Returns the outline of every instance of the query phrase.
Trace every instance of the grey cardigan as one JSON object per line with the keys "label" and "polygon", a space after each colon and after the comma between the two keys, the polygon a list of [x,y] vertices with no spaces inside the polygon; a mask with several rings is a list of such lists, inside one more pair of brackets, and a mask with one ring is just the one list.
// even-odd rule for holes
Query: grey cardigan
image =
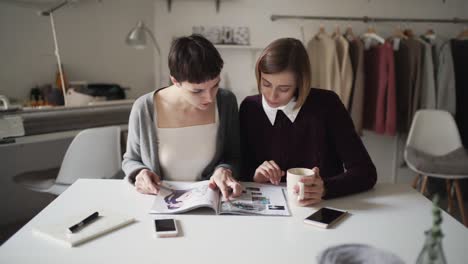
{"label": "grey cardigan", "polygon": [[[155,124],[157,118],[154,108],[154,96],[157,91],[153,91],[140,97],[135,101],[130,114],[128,129],[127,149],[123,157],[122,168],[125,174],[125,179],[134,185],[136,174],[142,169],[149,169],[164,179],[160,165],[158,154],[158,142]],[[219,89],[216,98],[218,108],[219,120],[219,124],[216,142],[216,148],[214,157],[203,171],[201,180],[205,180],[209,178],[217,167],[225,167],[231,169],[235,178],[239,177],[240,148],[239,133],[238,105],[235,95],[230,91],[223,89]]]}
{"label": "grey cardigan", "polygon": [[434,82],[436,97],[436,108],[448,111],[453,115],[455,114],[456,102],[455,73],[450,42],[439,37],[432,39],[422,36],[422,38],[426,43],[431,44],[433,65],[433,71],[428,73],[435,78]]}

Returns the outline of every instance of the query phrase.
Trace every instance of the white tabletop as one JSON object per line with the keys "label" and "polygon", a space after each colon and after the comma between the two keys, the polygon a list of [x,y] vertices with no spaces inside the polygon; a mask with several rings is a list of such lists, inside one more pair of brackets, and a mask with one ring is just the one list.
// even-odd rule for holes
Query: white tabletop
{"label": "white tabletop", "polygon": [[[147,214],[154,197],[137,193],[129,184],[120,180],[79,180],[41,212],[11,238],[0,247],[0,263],[192,263],[295,263],[316,263],[318,253],[330,246],[345,243],[364,243],[393,252],[408,263],[414,263],[424,243],[424,231],[432,226],[431,202],[408,186],[403,185],[381,184],[368,192],[323,202],[320,206],[328,206],[347,210],[352,214],[332,229],[325,230],[304,224],[302,220],[317,208],[292,208],[293,217],[229,216],[219,216],[196,213],[176,215],[182,230],[182,236],[175,238],[155,238],[153,231],[153,215]],[[68,248],[49,240],[45,240],[32,233],[32,226],[60,223],[64,217],[86,211],[92,208],[107,209],[132,215],[137,219],[136,223],[74,248]],[[468,244],[468,231],[464,226],[443,212],[443,246],[448,263],[466,263]]]}

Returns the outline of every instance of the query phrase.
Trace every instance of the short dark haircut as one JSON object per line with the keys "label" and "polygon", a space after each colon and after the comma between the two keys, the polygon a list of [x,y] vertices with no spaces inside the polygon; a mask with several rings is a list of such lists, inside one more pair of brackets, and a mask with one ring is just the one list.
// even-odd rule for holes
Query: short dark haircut
{"label": "short dark haircut", "polygon": [[175,78],[178,82],[182,82],[186,81],[197,84],[212,80],[219,75],[223,67],[224,63],[218,51],[210,41],[200,35],[193,34],[193,35],[186,37],[182,37],[175,39],[172,43],[168,59],[168,64],[171,76]]}
{"label": "short dark haircut", "polygon": [[258,91],[261,93],[260,89],[261,73],[273,74],[285,71],[290,71],[295,74],[296,81],[298,86],[296,92],[297,101],[295,107],[297,108],[303,105],[310,91],[311,75],[309,58],[306,50],[301,41],[293,38],[281,38],[274,41],[265,48],[256,63],[256,74]]}

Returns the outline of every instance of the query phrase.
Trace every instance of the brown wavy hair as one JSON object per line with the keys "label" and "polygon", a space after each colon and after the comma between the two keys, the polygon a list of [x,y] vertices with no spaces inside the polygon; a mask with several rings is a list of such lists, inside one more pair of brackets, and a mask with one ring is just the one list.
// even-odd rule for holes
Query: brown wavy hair
{"label": "brown wavy hair", "polygon": [[297,98],[295,109],[303,105],[310,91],[311,75],[309,58],[306,50],[301,41],[293,38],[280,38],[269,44],[262,52],[256,63],[255,71],[257,82],[257,86],[259,93],[261,93],[260,89],[261,73],[273,74],[285,71],[291,71],[295,76],[297,85],[295,95]]}

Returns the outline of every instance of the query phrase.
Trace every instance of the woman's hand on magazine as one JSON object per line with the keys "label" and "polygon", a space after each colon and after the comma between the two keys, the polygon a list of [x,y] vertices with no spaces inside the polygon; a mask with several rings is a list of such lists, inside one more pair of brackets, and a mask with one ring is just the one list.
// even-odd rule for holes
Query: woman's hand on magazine
{"label": "woman's hand on magazine", "polygon": [[228,200],[232,197],[239,197],[242,193],[242,187],[240,183],[235,180],[232,176],[232,171],[223,167],[218,167],[210,178],[210,187],[213,189],[219,188],[224,198]]}
{"label": "woman's hand on magazine", "polygon": [[264,161],[256,170],[254,176],[254,181],[262,183],[270,181],[273,184],[277,185],[281,182],[281,178],[286,174],[283,170],[282,171],[275,161],[271,160],[269,161]]}
{"label": "woman's hand on magazine", "polygon": [[157,195],[159,192],[161,181],[159,176],[155,173],[147,169],[142,169],[137,175],[135,178],[135,187],[138,192],[145,194],[150,194]]}

